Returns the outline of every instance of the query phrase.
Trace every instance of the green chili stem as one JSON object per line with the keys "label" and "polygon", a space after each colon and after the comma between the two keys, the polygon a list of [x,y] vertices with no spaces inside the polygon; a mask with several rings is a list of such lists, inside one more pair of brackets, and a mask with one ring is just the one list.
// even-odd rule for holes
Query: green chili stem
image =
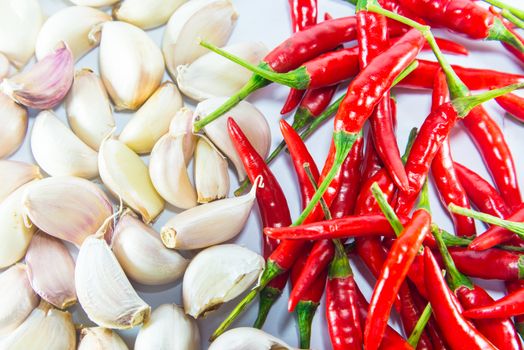
{"label": "green chili stem", "polygon": [[308,301],[301,301],[297,304],[296,311],[297,317],[299,330],[300,344],[300,349],[310,349],[311,329],[311,324],[319,304]]}
{"label": "green chili stem", "polygon": [[415,349],[417,348],[417,345],[430,318],[432,313],[432,309],[430,304],[428,303],[424,309],[411,334],[408,339],[408,343]]}
{"label": "green chili stem", "polygon": [[404,164],[405,164],[409,155],[414,142],[418,132],[418,130],[415,126],[414,128],[412,128],[408,137],[408,141],[403,155],[401,159]]}
{"label": "green chili stem", "polygon": [[471,110],[479,105],[492,99],[501,96],[518,89],[524,88],[524,83],[519,83],[506,86],[501,88],[490,90],[480,94],[461,97],[456,98],[451,101],[455,110],[457,111],[458,116],[462,118],[467,116]]}
{"label": "green chili stem", "polygon": [[419,61],[417,60],[415,60],[409,64],[395,79],[393,82],[392,86],[396,86],[416,69],[417,69],[419,65]]}
{"label": "green chili stem", "polygon": [[404,228],[400,220],[394,210],[389,204],[385,195],[380,188],[380,186],[376,182],[371,185],[371,190],[380,208],[392,227],[397,237],[398,237]]}
{"label": "green chili stem", "polygon": [[270,310],[272,306],[282,293],[282,291],[276,288],[271,287],[267,285],[260,293],[259,312],[253,326],[255,328],[261,329],[264,324]]}
{"label": "green chili stem", "polygon": [[499,18],[495,18],[494,22],[489,30],[489,34],[486,40],[492,40],[501,41],[511,45],[517,49],[521,52],[524,52],[524,45],[514,33],[509,30]]}
{"label": "green chili stem", "polygon": [[[318,191],[318,187],[313,175],[311,171],[310,164],[306,162],[303,165],[304,170],[308,178],[311,183],[313,188]],[[323,198],[320,199],[320,204],[322,208],[324,215],[327,220],[331,220],[332,218],[329,208]]]}
{"label": "green chili stem", "polygon": [[501,15],[505,18],[511,22],[519,28],[523,29],[524,27],[524,20],[521,20],[510,11],[506,9],[504,9],[501,11]]}
{"label": "green chili stem", "polygon": [[427,212],[431,214],[431,209],[429,195],[429,190],[428,181],[426,180],[423,185],[420,193],[420,197],[418,205],[418,208],[426,210]]}
{"label": "green chili stem", "polygon": [[486,2],[490,4],[503,10],[505,10],[511,13],[522,20],[524,20],[524,11],[513,6],[507,4],[499,0],[483,0]]}

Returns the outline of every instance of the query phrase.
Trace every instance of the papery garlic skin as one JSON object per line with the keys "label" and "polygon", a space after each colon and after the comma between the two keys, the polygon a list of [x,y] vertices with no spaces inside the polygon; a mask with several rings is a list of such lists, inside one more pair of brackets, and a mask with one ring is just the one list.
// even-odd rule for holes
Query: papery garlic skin
{"label": "papery garlic skin", "polygon": [[0,179],[3,179],[0,183],[0,202],[2,202],[7,196],[26,183],[42,177],[39,167],[33,164],[23,162],[8,160],[0,160]]}
{"label": "papery garlic skin", "polygon": [[45,21],[39,33],[36,43],[35,53],[38,60],[53,52],[56,46],[61,42],[65,42],[72,52],[75,60],[77,60],[83,56],[98,44],[100,37],[100,30],[103,23],[111,20],[111,16],[99,10],[90,7],[80,6],[69,6],[55,13]]}
{"label": "papery garlic skin", "polygon": [[261,330],[255,328],[241,327],[239,328],[231,329],[220,336],[210,345],[209,350],[276,350],[298,350],[298,349],[290,346],[281,340]]}
{"label": "papery garlic skin", "polygon": [[128,23],[114,21],[116,22],[106,22],[103,26],[100,47],[99,63],[101,78],[117,110],[136,110],[147,100],[160,84],[164,73],[164,61],[161,51],[147,34],[139,28]]}
{"label": "papery garlic skin", "polygon": [[2,126],[0,129],[0,158],[4,158],[14,153],[20,146],[23,142],[27,131],[28,123],[28,119],[27,110],[13,101],[4,94],[0,93],[0,125]]}
{"label": "papery garlic skin", "polygon": [[157,141],[168,131],[171,120],[183,106],[183,102],[182,97],[176,86],[170,82],[165,82],[154,93],[131,118],[122,131],[119,137],[120,140],[137,153],[142,154],[149,153]]}
{"label": "papery garlic skin", "polygon": [[196,350],[200,349],[200,337],[198,327],[195,320],[185,315],[184,310],[175,304],[162,304],[152,312],[150,320],[146,322],[140,330],[136,338],[134,350]]}
{"label": "papery garlic skin", "polygon": [[222,199],[226,197],[229,191],[230,184],[227,160],[203,137],[198,140],[195,152],[194,170],[195,176],[195,183],[197,191],[199,203],[207,203],[218,199]]}
{"label": "papery garlic skin", "polygon": [[73,85],[66,99],[66,111],[69,124],[74,133],[84,142],[94,150],[98,150],[103,139],[108,136],[115,127],[115,123],[107,93],[101,80],[91,69],[83,69],[76,72]]}
{"label": "papery garlic skin", "polygon": [[101,7],[108,6],[112,5],[116,3],[121,0],[69,0],[73,3],[80,6]]}
{"label": "papery garlic skin", "polygon": [[42,111],[36,118],[32,129],[31,138],[31,149],[34,157],[39,166],[47,173],[52,176],[75,176],[90,179],[94,178],[98,176],[98,157],[97,152],[92,149],[83,142],[63,123],[56,117],[52,111]]}
{"label": "papery garlic skin", "polygon": [[10,63],[7,57],[4,55],[0,53],[0,81],[4,78],[8,76],[10,69]]}
{"label": "papery garlic skin", "polygon": [[81,246],[76,262],[75,277],[75,284],[79,302],[89,318],[99,326],[114,329],[126,329],[141,324],[149,318],[151,309],[138,295],[125,275],[116,258],[105,241],[94,236],[89,236]]}
{"label": "papery garlic skin", "polygon": [[[228,60],[213,52],[209,52],[187,65],[179,65],[177,68],[177,84],[183,94],[197,101],[201,101],[215,97],[228,97],[234,94],[245,85],[252,75],[252,73],[239,65]],[[223,48],[223,49],[255,65],[259,63],[268,51],[265,45],[259,42],[246,42],[230,45]]]}
{"label": "papery garlic skin", "polygon": [[127,22],[137,26],[143,29],[151,29],[166,24],[171,16],[179,6],[186,2],[186,0],[151,0],[147,1],[141,0],[125,0],[114,7],[113,15],[117,20]]}
{"label": "papery garlic skin", "polygon": [[208,42],[220,47],[226,43],[236,22],[238,16],[230,0],[191,0],[179,7],[173,14],[169,20],[166,27],[163,39],[162,48],[168,70],[173,77],[176,77],[177,72],[176,68],[180,65],[192,63],[196,59],[208,51],[199,45],[199,39],[204,39]]}
{"label": "papery garlic skin", "polygon": [[81,330],[81,339],[77,350],[128,350],[127,346],[120,336],[114,331],[105,328],[99,327],[91,327],[89,328],[85,328]]}
{"label": "papery garlic skin", "polygon": [[[12,331],[18,327],[37,306],[39,302],[39,297],[33,290],[28,279],[26,269],[26,265],[22,264],[16,264],[11,267],[0,274],[0,337]],[[1,345],[1,337],[0,342]]]}

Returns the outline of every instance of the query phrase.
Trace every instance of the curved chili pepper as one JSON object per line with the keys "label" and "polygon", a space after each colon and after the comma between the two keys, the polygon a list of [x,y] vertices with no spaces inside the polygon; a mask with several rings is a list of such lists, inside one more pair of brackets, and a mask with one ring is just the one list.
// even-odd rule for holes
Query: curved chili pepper
{"label": "curved chili pepper", "polygon": [[463,312],[464,316],[469,318],[480,319],[505,318],[524,314],[524,287],[511,293],[487,306],[473,308]]}
{"label": "curved chili pepper", "polygon": [[301,130],[314,119],[320,115],[327,108],[333,97],[338,87],[337,85],[333,85],[314,89],[308,89],[303,98],[300,102],[300,104],[294,116],[293,127],[296,130]]}
{"label": "curved chili pepper", "polygon": [[[435,37],[435,40],[442,52],[451,54],[462,55],[466,56],[470,54],[466,47],[456,42],[442,38]],[[424,44],[423,50],[431,50],[431,48],[428,44]],[[397,37],[390,38],[391,42],[395,42],[399,39]]]}
{"label": "curved chili pepper", "polygon": [[511,93],[506,95],[501,96],[495,99],[498,104],[507,112],[513,117],[522,122],[524,122],[524,98]]}

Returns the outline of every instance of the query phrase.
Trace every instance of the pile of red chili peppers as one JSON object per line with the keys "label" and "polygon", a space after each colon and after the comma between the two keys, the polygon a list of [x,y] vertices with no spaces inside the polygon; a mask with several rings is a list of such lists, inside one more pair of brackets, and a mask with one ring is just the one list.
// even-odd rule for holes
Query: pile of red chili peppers
{"label": "pile of red chili peppers", "polygon": [[[256,191],[263,232],[263,250],[266,266],[257,286],[245,297],[212,336],[219,336],[256,297],[260,295],[259,312],[253,327],[262,328],[273,304],[281,295],[290,276],[291,286],[288,309],[296,312],[301,349],[310,348],[311,323],[324,294],[327,326],[333,349],[523,349],[520,337],[524,334],[524,234],[495,225],[480,233],[472,218],[457,213],[454,207],[473,208],[497,218],[524,223],[524,207],[512,154],[501,129],[481,104],[492,99],[517,120],[524,121],[524,96],[510,92],[524,87],[524,75],[450,65],[442,53],[468,55],[468,50],[455,42],[432,37],[430,27],[445,28],[474,40],[498,40],[517,59],[524,63],[524,43],[511,19],[520,16],[499,1],[487,1],[501,8],[489,8],[471,0],[357,0],[355,16],[336,18],[326,15],[324,21],[317,23],[317,0],[289,0],[293,35],[269,53],[257,67],[206,43],[202,45],[251,70],[253,75],[249,83],[215,112],[195,124],[196,131],[222,115],[253,91],[275,82],[292,87],[281,114],[296,110],[292,125],[281,119],[282,146],[266,161],[256,151],[234,120],[228,119],[229,134],[251,181],[261,176],[265,185]],[[418,130],[413,133],[403,157],[396,142],[396,104],[390,89],[397,84],[410,89],[432,89],[432,109]],[[303,213],[293,223],[284,193],[268,164],[284,146],[288,150],[300,190]],[[475,144],[490,174],[495,187],[472,170],[453,161],[449,134],[460,122]],[[322,169],[318,169],[303,140],[334,113],[334,127],[330,150]],[[450,206],[455,235],[442,230],[432,218],[427,189],[428,180],[432,180],[444,206]],[[354,278],[350,262],[362,260],[376,280],[371,299],[367,302]],[[469,278],[504,280],[508,293],[505,297],[495,300]],[[398,312],[402,323],[404,337],[388,325],[391,312]],[[337,88],[350,79],[345,95],[330,105]],[[432,49],[438,62],[419,59],[418,53]],[[367,135],[362,131],[368,121]],[[475,90],[486,90],[473,96]]]}

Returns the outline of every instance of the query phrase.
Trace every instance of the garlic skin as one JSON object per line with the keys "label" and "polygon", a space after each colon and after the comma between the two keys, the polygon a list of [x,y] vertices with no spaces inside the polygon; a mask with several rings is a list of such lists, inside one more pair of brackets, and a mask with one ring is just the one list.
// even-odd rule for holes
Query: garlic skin
{"label": "garlic skin", "polygon": [[[197,101],[201,101],[215,97],[221,97],[234,95],[241,88],[246,84],[252,75],[250,71],[220,56],[213,52],[209,52],[187,65],[179,65],[177,68],[177,84],[183,94]],[[222,49],[244,59],[252,64],[257,65],[268,52],[266,46],[260,42],[245,42],[227,46]]]}
{"label": "garlic skin", "polygon": [[229,191],[230,184],[227,160],[203,137],[198,140],[195,152],[194,170],[195,176],[195,183],[198,195],[198,203],[207,203],[218,199],[222,199],[226,197]]}
{"label": "garlic skin", "polygon": [[[70,177],[51,177],[40,180],[29,188],[23,197],[24,212],[34,225],[46,233],[59,239],[67,241],[80,246],[86,237],[94,234],[103,226],[105,221],[113,214],[112,204],[103,191],[95,184],[82,178]],[[110,225],[107,229],[109,235],[113,231]]]}
{"label": "garlic skin", "polygon": [[172,15],[167,24],[163,38],[162,49],[166,62],[169,73],[176,78],[177,66],[191,63],[199,57],[207,53],[207,50],[199,45],[199,39],[201,38],[220,47],[225,45],[236,22],[238,16],[230,0],[191,0],[179,7]]}
{"label": "garlic skin", "polygon": [[109,329],[104,328],[100,327],[91,327],[89,328],[85,328],[81,330],[80,335],[81,339],[77,350],[128,350],[127,346],[120,336],[115,332]]}
{"label": "garlic skin", "polygon": [[24,67],[34,53],[37,36],[44,20],[43,14],[38,0],[20,0],[10,1],[0,1],[0,52],[6,56],[12,64],[19,68]]}
{"label": "garlic skin", "polygon": [[[227,125],[227,118],[232,117],[242,130],[250,142],[260,155],[265,159],[268,154],[271,142],[271,134],[267,121],[261,112],[253,105],[246,101],[242,101],[223,116],[205,126],[204,131],[206,135],[212,142],[235,166],[239,180],[243,181],[246,175],[243,164],[229,136]],[[195,111],[195,119],[203,118],[218,108],[227,98],[221,97],[203,101],[198,104]]]}
{"label": "garlic skin", "polygon": [[114,230],[111,247],[113,252],[125,273],[132,280],[145,285],[161,285],[174,282],[182,276],[189,262],[177,252],[166,248],[161,242],[159,234],[151,227],[145,224],[130,212],[128,211],[121,216]]}
{"label": "garlic skin", "polygon": [[127,22],[137,26],[143,29],[151,29],[166,24],[169,19],[176,9],[186,2],[186,0],[151,0],[147,1],[141,0],[124,0],[124,1],[116,5],[113,11],[113,15],[117,20]]}
{"label": "garlic skin", "polygon": [[52,111],[43,111],[36,116],[31,135],[31,149],[34,157],[39,166],[47,173],[52,176],[75,176],[90,179],[94,178],[98,176],[98,171],[97,152],[92,149],[84,143],[63,123],[56,117]]}
{"label": "garlic skin", "polygon": [[101,7],[109,6],[114,4],[121,0],[69,0],[73,3],[80,6]]}
{"label": "garlic skin", "polygon": [[148,320],[151,309],[138,295],[125,275],[116,258],[105,241],[94,236],[86,238],[79,251],[76,262],[75,275],[75,284],[79,302],[91,321],[102,327],[114,329],[128,329]]}
{"label": "garlic skin", "polygon": [[124,128],[118,138],[134,151],[140,154],[150,153],[153,147],[160,137],[167,133],[171,120],[183,106],[183,102],[182,97],[176,86],[170,82],[164,82],[131,118]]}
{"label": "garlic skin", "polygon": [[11,67],[10,68],[10,63],[6,56],[1,53],[0,54],[0,80],[1,80],[6,77],[7,77],[10,71]]}
{"label": "garlic skin", "polygon": [[72,52],[75,60],[79,59],[92,49],[99,44],[101,26],[104,22],[111,21],[111,16],[99,10],[90,7],[80,6],[69,6],[55,13],[45,21],[39,33],[36,43],[35,53],[38,60],[40,60],[53,52],[55,47],[61,42],[65,42]]}
{"label": "garlic skin", "polygon": [[209,313],[219,308],[222,304],[235,298],[249,288],[257,279],[264,268],[265,263],[263,257],[246,248],[233,244],[224,244],[205,249],[195,256],[187,268],[183,281],[183,301],[185,312],[195,318],[204,317]]}
{"label": "garlic skin", "polygon": [[13,101],[4,94],[0,93],[0,125],[3,125],[0,129],[0,158],[4,158],[9,156],[17,150],[23,142],[28,128],[28,117],[26,109]]}
{"label": "garlic skin", "polygon": [[27,70],[3,80],[0,86],[0,90],[16,102],[28,107],[41,110],[50,109],[58,105],[66,96],[72,84],[74,75],[74,62],[73,55],[69,48],[62,42],[57,45],[54,51],[37,62]]}
{"label": "garlic skin", "polygon": [[0,177],[2,180],[0,183],[0,203],[19,187],[31,181],[42,177],[39,167],[33,164],[10,160],[0,160]]}
{"label": "garlic skin", "polygon": [[152,312],[150,320],[146,322],[140,330],[136,338],[134,350],[200,350],[200,337],[198,327],[195,320],[185,315],[184,310],[175,304],[162,304]]}
{"label": "garlic skin", "polygon": [[26,269],[26,265],[22,264],[16,264],[11,267],[0,274],[0,294],[2,297],[0,300],[0,337],[12,331],[18,327],[37,306],[39,302],[39,297],[33,290],[28,279]]}
{"label": "garlic skin", "polygon": [[128,23],[115,21],[116,22],[106,22],[103,26],[100,47],[99,63],[101,78],[117,110],[137,110],[144,102],[159,86],[164,73],[164,61],[161,51],[147,34],[139,28]]}
{"label": "garlic skin", "polygon": [[98,150],[102,141],[115,128],[115,124],[108,96],[104,86],[100,78],[91,69],[83,69],[76,72],[73,85],[66,99],[65,103],[68,121],[71,128],[76,135],[92,149]]}
{"label": "garlic skin", "polygon": [[259,329],[246,327],[241,327],[239,328],[231,329],[220,336],[211,344],[208,350],[278,350],[298,350],[298,349],[290,346],[281,340]]}
{"label": "garlic skin", "polygon": [[129,207],[139,214],[144,222],[148,223],[154,220],[162,211],[164,207],[164,201],[156,191],[152,183],[147,166],[143,163],[142,159],[121,141],[114,139],[107,139],[102,144],[99,151],[99,156],[98,160],[99,164],[100,177],[109,190],[116,196],[121,198]]}

